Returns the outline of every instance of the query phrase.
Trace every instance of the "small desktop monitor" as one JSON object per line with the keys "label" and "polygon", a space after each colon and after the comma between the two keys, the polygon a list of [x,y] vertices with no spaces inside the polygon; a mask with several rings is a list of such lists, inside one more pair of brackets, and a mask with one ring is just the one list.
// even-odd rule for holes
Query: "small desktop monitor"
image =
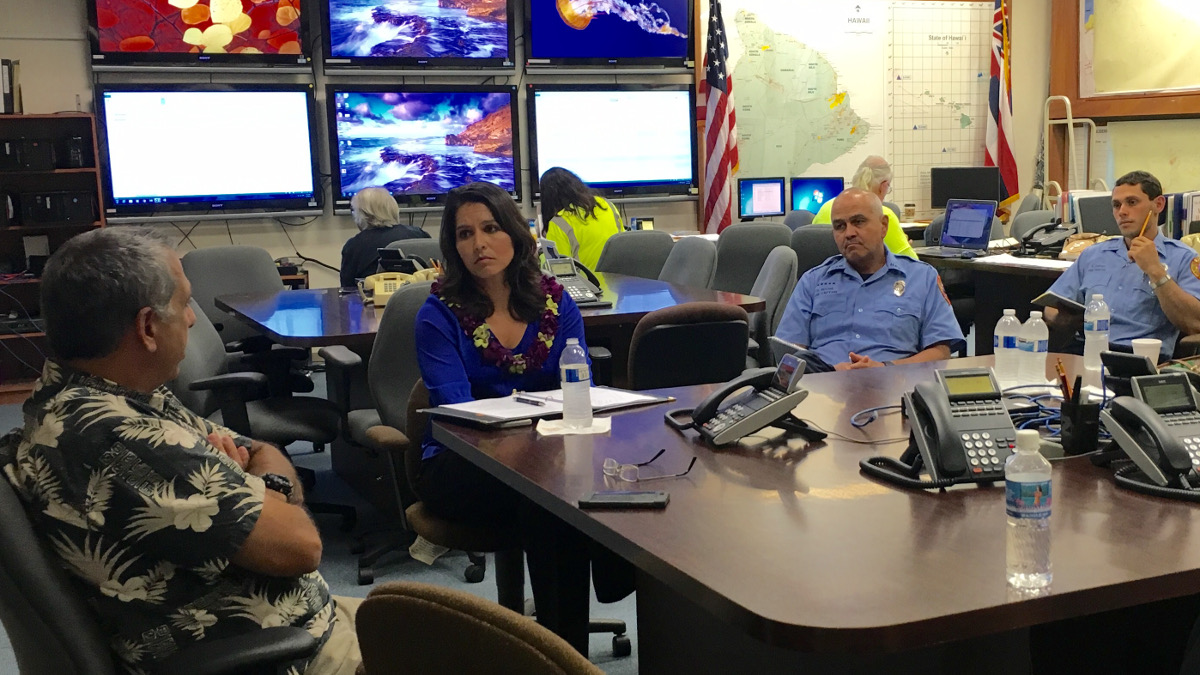
{"label": "small desktop monitor", "polygon": [[1076,219],[1082,232],[1114,236],[1119,236],[1121,232],[1113,212],[1111,194],[1080,196],[1075,199],[1076,213]]}
{"label": "small desktop monitor", "polygon": [[110,217],[169,218],[176,213],[200,214],[273,211],[308,211],[320,208],[323,200],[316,157],[315,102],[312,85],[252,84],[176,84],[170,85],[98,84],[96,100],[100,133],[106,212]]}
{"label": "small desktop monitor", "polygon": [[535,198],[540,197],[540,175],[551,167],[563,167],[575,173],[592,189],[606,196],[645,195],[685,195],[699,192],[696,174],[695,92],[691,84],[527,84],[531,161],[531,182]]}
{"label": "small desktop monitor", "polygon": [[779,216],[784,214],[785,207],[783,178],[751,178],[747,179],[738,179],[738,191],[739,217],[744,220],[760,217]]}
{"label": "small desktop monitor", "polygon": [[790,182],[791,192],[791,210],[807,210],[815,215],[825,203],[833,199],[844,190],[844,179],[840,177],[793,177]]}
{"label": "small desktop monitor", "polygon": [[520,182],[517,131],[513,110],[516,99],[515,85],[362,85],[338,84],[327,87],[327,99],[334,208],[348,208],[352,196],[365,187],[382,187],[390,191],[403,207],[443,202],[447,193],[455,187],[477,181],[494,183],[519,199]]}
{"label": "small desktop monitor", "polygon": [[931,189],[931,208],[939,209],[945,208],[949,199],[966,199],[1000,201],[1000,176],[998,167],[934,167],[930,169]]}

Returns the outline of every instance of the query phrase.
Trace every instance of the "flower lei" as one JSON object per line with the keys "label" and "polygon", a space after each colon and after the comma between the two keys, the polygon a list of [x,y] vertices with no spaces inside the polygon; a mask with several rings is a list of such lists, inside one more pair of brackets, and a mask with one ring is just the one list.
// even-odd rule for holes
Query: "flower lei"
{"label": "flower lei", "polygon": [[467,335],[471,337],[474,345],[481,350],[484,361],[514,374],[522,374],[528,370],[535,371],[540,369],[547,360],[558,326],[559,306],[564,288],[551,277],[542,276],[540,286],[545,296],[545,305],[538,324],[538,333],[532,345],[526,354],[516,354],[498,341],[488,324],[477,317],[467,314],[460,304],[450,300],[442,295],[440,282],[435,282],[431,290],[454,314]]}

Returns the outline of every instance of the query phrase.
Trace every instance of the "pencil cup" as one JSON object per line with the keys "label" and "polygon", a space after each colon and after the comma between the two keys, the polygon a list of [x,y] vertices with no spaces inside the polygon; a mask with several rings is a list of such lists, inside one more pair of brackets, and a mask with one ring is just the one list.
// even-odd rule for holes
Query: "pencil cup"
{"label": "pencil cup", "polygon": [[1073,403],[1069,401],[1064,401],[1061,407],[1061,416],[1060,439],[1064,450],[1064,454],[1069,456],[1082,454],[1096,450],[1098,446],[1100,403]]}

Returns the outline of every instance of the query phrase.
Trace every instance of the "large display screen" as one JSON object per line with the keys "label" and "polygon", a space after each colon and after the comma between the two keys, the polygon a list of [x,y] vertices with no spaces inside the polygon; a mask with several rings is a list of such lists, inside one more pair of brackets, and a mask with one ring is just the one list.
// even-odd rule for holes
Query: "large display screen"
{"label": "large display screen", "polygon": [[527,65],[656,65],[682,67],[691,57],[691,0],[658,0],[654,3],[630,0],[528,0],[526,6],[528,46]]}
{"label": "large display screen", "polygon": [[289,65],[307,64],[309,44],[305,22],[301,15],[303,2],[299,0],[88,0],[93,65]]}
{"label": "large display screen", "polygon": [[107,213],[111,215],[150,215],[160,212],[223,212],[250,209],[306,210],[320,208],[321,194],[315,157],[314,100],[311,85],[101,85],[96,91],[103,145]]}
{"label": "large display screen", "polygon": [[540,195],[539,176],[548,168],[559,166],[574,172],[592,188],[608,195],[633,194],[687,194],[696,190],[696,141],[693,115],[695,107],[693,90],[687,85],[548,85],[528,85],[529,128],[531,135],[531,178],[536,196]]}
{"label": "large display screen", "polygon": [[361,68],[444,67],[449,68],[512,67],[512,8],[507,0],[331,0],[322,0],[324,10],[322,14],[325,63],[326,68],[354,67]]}
{"label": "large display screen", "polygon": [[346,87],[339,85],[327,89],[335,207],[346,206],[357,191],[367,187],[384,187],[394,194],[401,204],[417,204],[442,201],[449,189],[475,181],[492,182],[519,198],[519,166],[517,130],[512,110],[516,92],[515,86],[500,86],[400,85],[388,87]]}

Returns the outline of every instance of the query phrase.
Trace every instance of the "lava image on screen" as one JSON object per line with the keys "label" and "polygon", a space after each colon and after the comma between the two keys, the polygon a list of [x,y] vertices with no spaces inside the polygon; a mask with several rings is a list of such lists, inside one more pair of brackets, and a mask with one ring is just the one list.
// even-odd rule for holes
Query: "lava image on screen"
{"label": "lava image on screen", "polygon": [[95,0],[100,50],[107,53],[128,52],[156,53],[255,54],[301,54],[299,37],[301,0],[172,0]]}
{"label": "lava image on screen", "polygon": [[491,182],[510,192],[516,191],[511,103],[511,95],[505,92],[336,92],[336,138],[342,198],[348,198],[361,189],[374,186],[383,187],[395,194],[424,195],[445,193],[454,187],[475,181]]}
{"label": "lava image on screen", "polygon": [[329,0],[330,56],[337,58],[368,57],[441,58],[508,58],[509,51],[507,0],[393,0],[387,3],[380,0]]}
{"label": "lava image on screen", "polygon": [[572,58],[688,58],[689,0],[659,0],[655,3],[620,0],[532,0],[530,22],[532,34],[529,47],[531,59]]}

